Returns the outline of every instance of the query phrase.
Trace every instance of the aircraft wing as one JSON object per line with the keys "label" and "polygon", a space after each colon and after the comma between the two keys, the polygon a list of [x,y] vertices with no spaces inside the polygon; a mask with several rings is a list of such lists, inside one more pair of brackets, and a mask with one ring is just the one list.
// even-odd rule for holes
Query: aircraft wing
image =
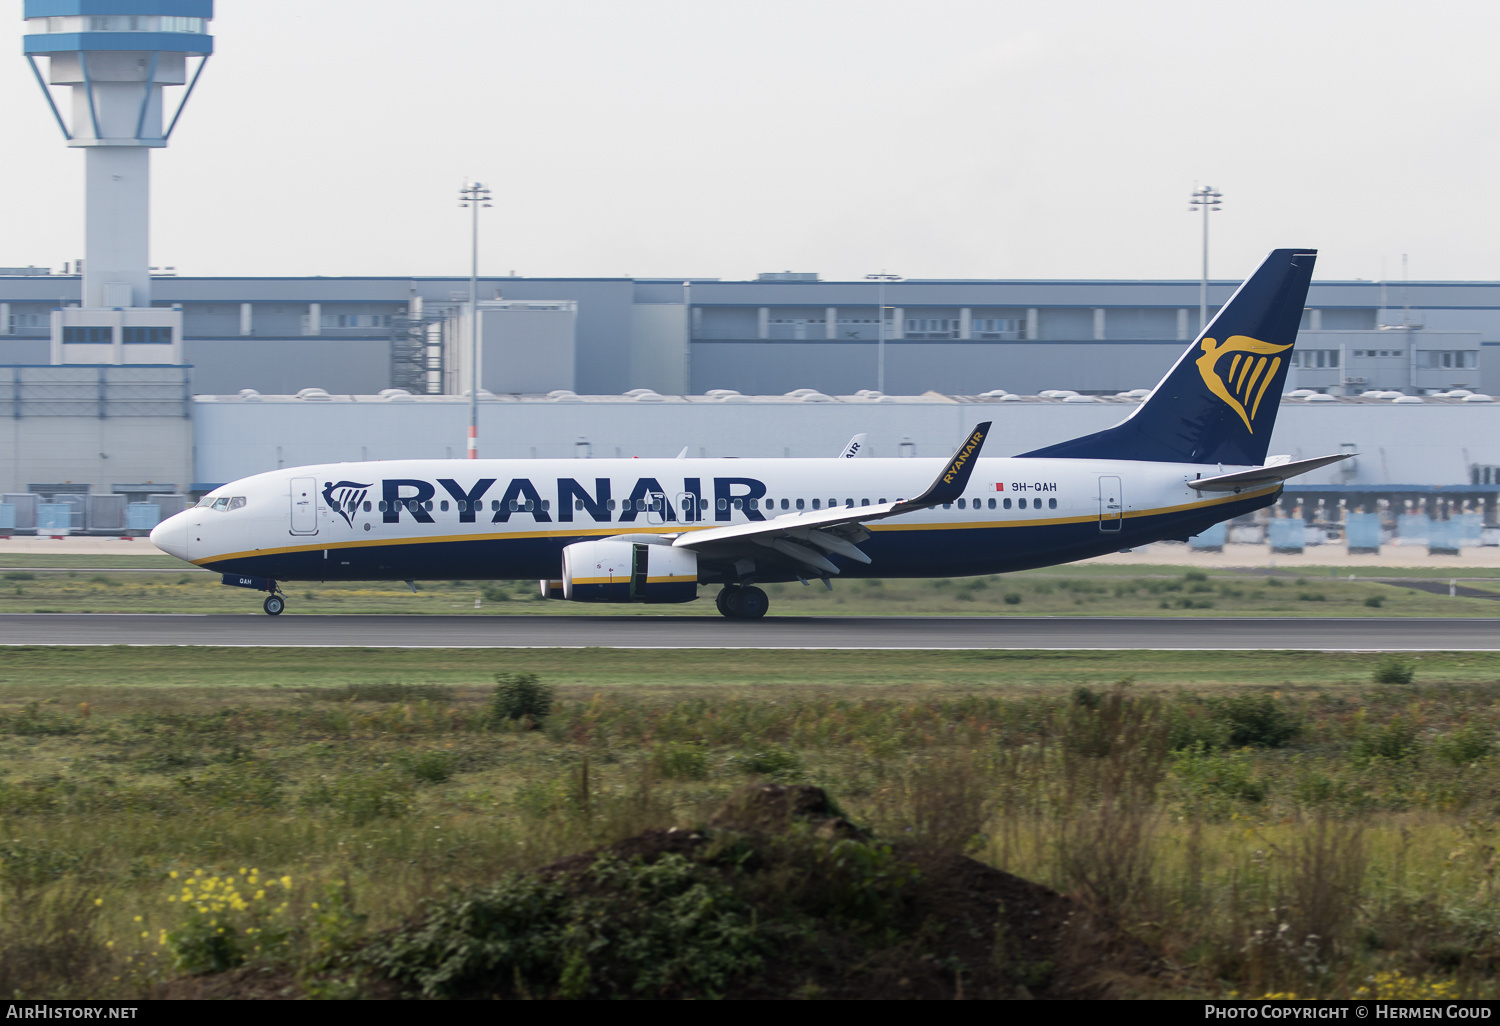
{"label": "aircraft wing", "polygon": [[816,572],[820,576],[841,572],[824,554],[840,555],[867,564],[872,560],[854,544],[869,537],[862,523],[898,516],[953,501],[963,494],[991,425],[986,421],[973,430],[929,487],[918,497],[869,506],[841,507],[784,514],[768,520],[682,533],[673,542],[673,546],[697,551],[709,550],[718,555],[756,555],[758,550],[769,549]]}
{"label": "aircraft wing", "polygon": [[1263,467],[1207,478],[1203,478],[1186,482],[1188,486],[1201,491],[1234,491],[1282,481],[1307,473],[1352,457],[1354,453],[1346,453],[1290,462],[1274,463]]}

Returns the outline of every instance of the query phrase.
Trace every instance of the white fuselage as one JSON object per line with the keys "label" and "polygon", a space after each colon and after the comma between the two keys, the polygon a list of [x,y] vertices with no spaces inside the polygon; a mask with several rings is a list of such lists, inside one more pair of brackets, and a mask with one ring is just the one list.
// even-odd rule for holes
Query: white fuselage
{"label": "white fuselage", "polygon": [[[879,504],[919,495],[944,464],[938,459],[843,459],[415,460],[321,465],[264,473],[217,488],[196,506],[165,521],[151,536],[160,548],[202,567],[281,580],[398,579],[542,579],[557,576],[562,547],[581,540],[637,534],[659,536],[798,515],[798,511]],[[1066,562],[1165,538],[1185,537],[1219,521],[1270,504],[1280,492],[1279,482],[1230,494],[1201,495],[1186,482],[1242,468],[1215,465],[1037,458],[980,458],[962,499],[867,525],[870,538],[860,544],[872,561],[840,566],[850,576],[945,576],[992,573]],[[792,579],[800,575],[766,566],[759,580]]]}

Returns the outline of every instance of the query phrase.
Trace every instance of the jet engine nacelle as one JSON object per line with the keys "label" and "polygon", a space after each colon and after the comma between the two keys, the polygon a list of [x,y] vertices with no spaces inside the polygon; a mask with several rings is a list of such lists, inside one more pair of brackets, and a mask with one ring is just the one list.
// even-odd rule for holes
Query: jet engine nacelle
{"label": "jet engine nacelle", "polygon": [[697,598],[697,553],[661,544],[647,544],[617,539],[573,543],[563,549],[562,585],[564,597],[572,601],[630,603],[674,603],[691,601]]}

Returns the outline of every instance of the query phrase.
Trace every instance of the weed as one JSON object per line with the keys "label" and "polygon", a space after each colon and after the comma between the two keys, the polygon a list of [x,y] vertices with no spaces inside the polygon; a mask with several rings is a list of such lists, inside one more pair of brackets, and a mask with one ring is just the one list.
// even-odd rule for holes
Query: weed
{"label": "weed", "polygon": [[770,745],[750,751],[734,761],[747,773],[780,778],[797,776],[801,770],[801,761],[794,752],[776,745]]}
{"label": "weed", "polygon": [[404,767],[417,782],[431,784],[439,784],[450,780],[455,771],[453,756],[449,752],[437,751],[430,751],[406,758],[403,762]]}
{"label": "weed", "polygon": [[679,742],[674,741],[655,747],[651,756],[652,767],[661,778],[671,780],[701,780],[707,778],[709,771],[708,756],[702,745],[690,742]]}
{"label": "weed", "polygon": [[387,769],[368,773],[352,773],[319,780],[302,795],[301,804],[308,809],[330,808],[357,826],[381,819],[399,818],[410,812],[413,802],[413,784],[408,777]]}

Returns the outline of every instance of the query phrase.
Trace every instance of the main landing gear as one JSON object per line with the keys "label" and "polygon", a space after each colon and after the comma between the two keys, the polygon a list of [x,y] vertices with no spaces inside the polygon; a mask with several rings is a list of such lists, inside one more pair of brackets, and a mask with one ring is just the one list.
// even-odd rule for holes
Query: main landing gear
{"label": "main landing gear", "polygon": [[735,585],[731,584],[724,587],[719,593],[716,599],[717,610],[726,618],[756,620],[765,616],[769,607],[769,599],[765,592],[757,587]]}
{"label": "main landing gear", "polygon": [[264,600],[263,607],[264,611],[269,615],[274,616],[280,615],[285,609],[285,600],[283,596],[278,594],[272,594]]}

